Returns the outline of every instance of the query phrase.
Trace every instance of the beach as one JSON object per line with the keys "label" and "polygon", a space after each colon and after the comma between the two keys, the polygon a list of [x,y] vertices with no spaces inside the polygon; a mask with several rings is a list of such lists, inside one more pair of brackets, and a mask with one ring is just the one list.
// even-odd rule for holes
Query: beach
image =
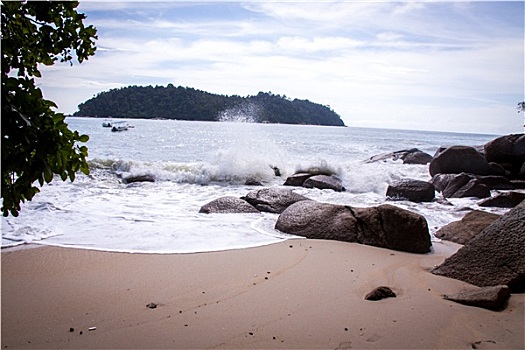
{"label": "beach", "polygon": [[[139,349],[183,348],[202,349],[262,348],[379,349],[451,349],[524,349],[524,294],[513,294],[506,309],[499,312],[461,305],[443,299],[442,295],[478,288],[459,281],[433,275],[427,271],[461,247],[450,242],[435,242],[432,253],[423,255],[406,253],[349,243],[317,240],[295,239],[261,247],[205,253],[183,254],[136,254],[44,246],[2,250],[2,349],[37,348],[62,349]],[[391,287],[398,297],[374,301],[365,301],[364,296],[374,288],[382,285]]]}

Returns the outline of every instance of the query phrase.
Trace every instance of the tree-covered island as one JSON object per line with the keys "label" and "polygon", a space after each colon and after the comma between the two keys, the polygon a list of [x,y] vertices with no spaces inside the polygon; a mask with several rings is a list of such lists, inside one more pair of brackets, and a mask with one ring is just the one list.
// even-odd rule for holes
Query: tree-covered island
{"label": "tree-covered island", "polygon": [[340,116],[329,107],[305,100],[290,99],[285,96],[261,92],[254,96],[243,97],[236,95],[230,96],[214,94],[188,87],[177,87],[169,84],[165,86],[131,86],[102,92],[78,106],[79,110],[73,115],[79,117],[120,118],[167,119],[205,121],[243,121],[263,123],[301,124],[314,125],[337,126],[345,126]]}

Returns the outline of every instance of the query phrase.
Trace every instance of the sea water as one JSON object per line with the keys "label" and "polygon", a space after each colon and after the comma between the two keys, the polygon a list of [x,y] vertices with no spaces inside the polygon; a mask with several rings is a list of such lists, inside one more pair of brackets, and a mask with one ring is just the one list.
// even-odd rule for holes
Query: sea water
{"label": "sea water", "polygon": [[[24,203],[19,217],[2,218],[2,247],[30,243],[113,251],[151,253],[189,253],[243,248],[270,244],[284,240],[297,238],[274,229],[278,214],[202,214],[198,212],[202,205],[224,196],[242,196],[261,187],[244,185],[247,179],[259,181],[266,187],[282,186],[286,177],[300,170],[325,169],[337,174],[343,181],[346,192],[295,187],[287,187],[316,201],[360,207],[376,206],[388,201],[385,195],[389,182],[407,178],[429,181],[428,165],[408,165],[392,160],[370,163],[364,162],[374,155],[412,148],[416,148],[433,155],[440,146],[461,145],[480,146],[498,136],[454,133],[318,126],[263,124],[244,122],[202,122],[163,120],[130,120],[131,129],[121,132],[111,132],[109,128],[102,128],[102,119],[69,117],[67,121],[70,128],[90,136],[87,146],[89,151],[90,176],[79,174],[74,182],[56,179],[43,187],[31,202]],[[449,199],[452,205],[395,201],[390,203],[423,215],[427,220],[432,234],[442,226],[464,216],[464,207],[477,208],[475,198]],[[125,184],[124,178],[139,175],[151,175],[156,181]],[[280,169],[281,176],[276,176],[273,167]]]}

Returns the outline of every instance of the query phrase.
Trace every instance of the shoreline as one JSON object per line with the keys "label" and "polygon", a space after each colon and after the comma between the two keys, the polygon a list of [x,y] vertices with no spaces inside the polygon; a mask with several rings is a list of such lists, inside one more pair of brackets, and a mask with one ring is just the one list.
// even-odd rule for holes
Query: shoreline
{"label": "shoreline", "polygon": [[[497,312],[457,304],[443,299],[442,295],[477,288],[463,282],[430,274],[428,270],[459,249],[460,245],[448,242],[433,242],[433,251],[428,254],[413,254],[342,242],[299,239],[259,247],[215,252],[184,254],[151,254],[106,252],[93,250],[47,246],[2,249],[2,348],[296,348],[374,348],[378,349],[393,348],[524,348],[524,294],[513,294],[505,311]],[[381,284],[391,287],[398,297],[378,301],[366,301],[363,296]]]}

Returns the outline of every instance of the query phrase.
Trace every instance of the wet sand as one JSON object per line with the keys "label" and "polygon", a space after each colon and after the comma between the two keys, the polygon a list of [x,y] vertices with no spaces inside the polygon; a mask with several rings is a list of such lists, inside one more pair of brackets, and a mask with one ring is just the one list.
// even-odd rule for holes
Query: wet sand
{"label": "wet sand", "polygon": [[[460,246],[452,243],[434,243],[434,253],[423,255],[404,253],[355,244],[304,239],[288,241],[263,247],[208,253],[162,255],[117,253],[54,247],[2,250],[2,304],[1,349],[38,348],[63,349],[139,349],[182,348],[203,349],[224,348],[289,349],[293,348],[352,349],[505,349],[524,349],[524,294],[513,294],[505,311],[497,312],[457,304],[443,299],[442,295],[477,288],[462,282],[430,274],[427,270],[440,263]],[[390,286],[398,296],[380,301],[365,301],[364,296],[376,286]]]}

